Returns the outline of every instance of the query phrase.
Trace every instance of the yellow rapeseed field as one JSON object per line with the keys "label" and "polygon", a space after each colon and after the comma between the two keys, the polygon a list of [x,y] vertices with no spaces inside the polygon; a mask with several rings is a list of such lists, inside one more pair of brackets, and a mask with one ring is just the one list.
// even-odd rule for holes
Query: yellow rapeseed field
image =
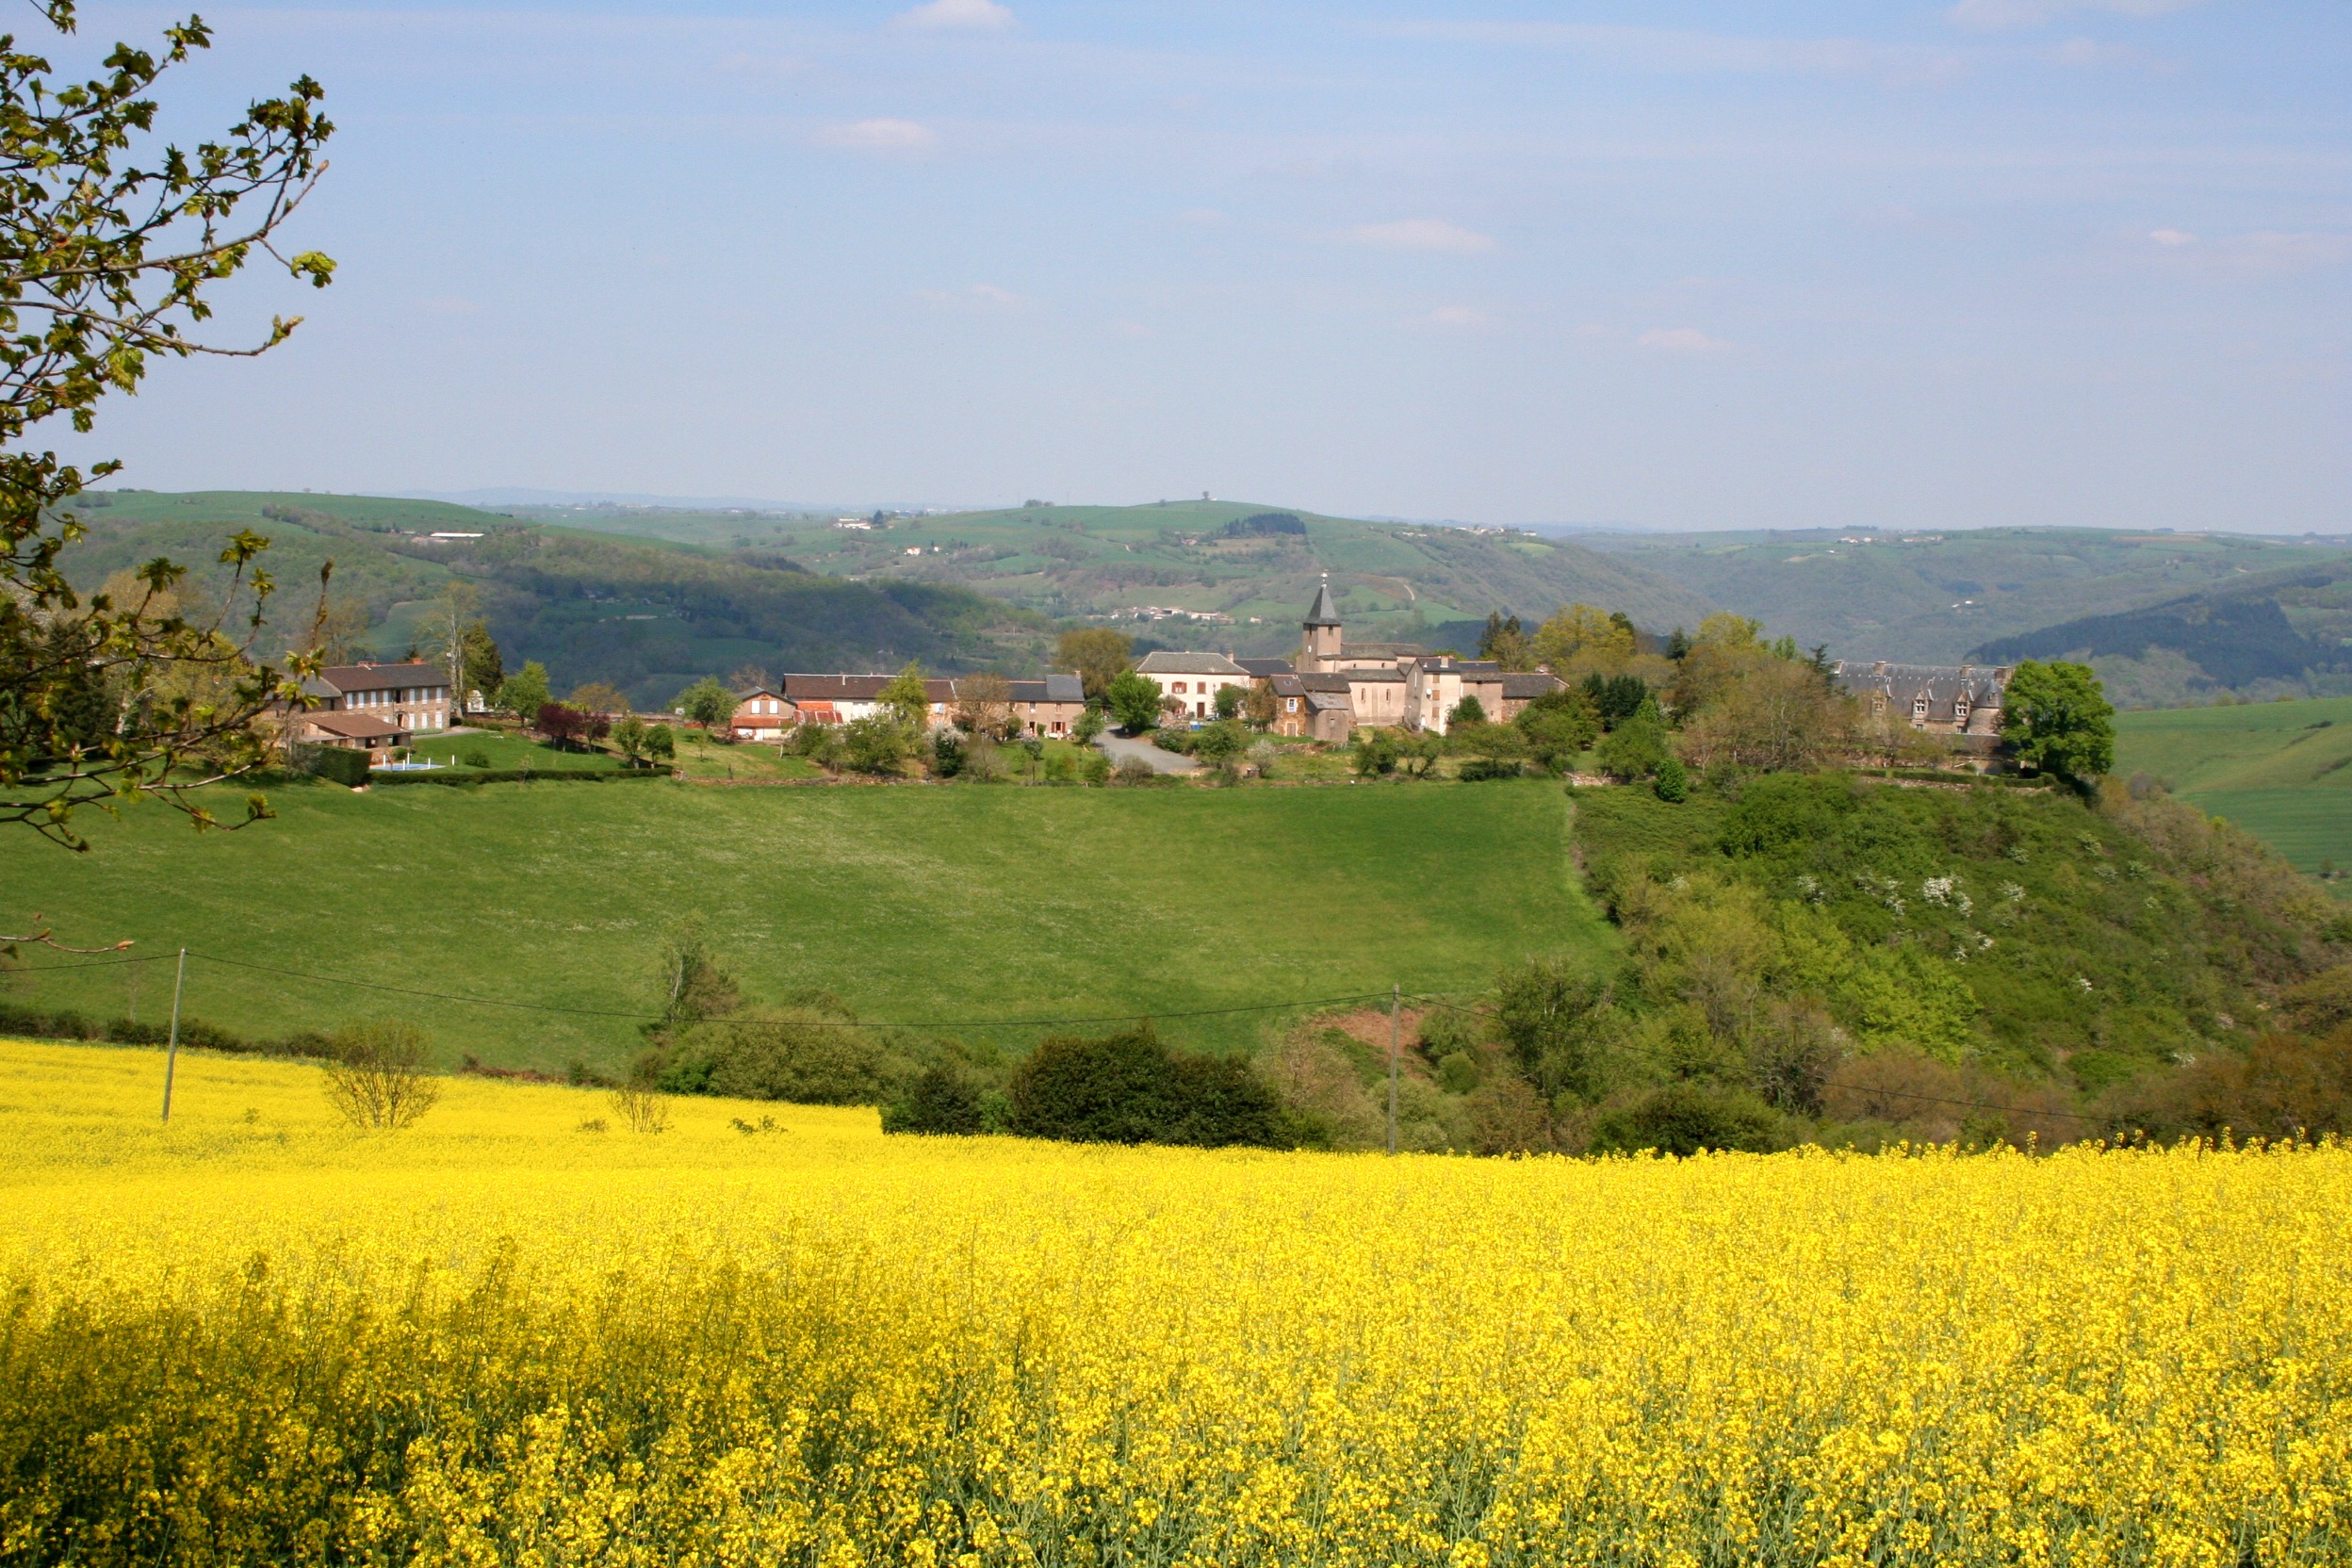
{"label": "yellow rapeseed field", "polygon": [[1620,1564],[2352,1562],[2352,1151],[2319,1149],[1564,1162],[1099,1150],[987,1140],[884,1139],[871,1112],[678,1101],[669,1132],[631,1135],[594,1091],[457,1080],[415,1129],[359,1135],[332,1120],[314,1068],[184,1055],[172,1125],[155,1124],[162,1061],[155,1052],[0,1044],[0,1563]]}

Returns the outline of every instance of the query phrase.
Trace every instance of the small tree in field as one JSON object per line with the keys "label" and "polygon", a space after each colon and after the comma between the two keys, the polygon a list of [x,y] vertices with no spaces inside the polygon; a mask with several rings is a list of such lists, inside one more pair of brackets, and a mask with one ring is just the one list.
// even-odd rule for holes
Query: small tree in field
{"label": "small tree in field", "polygon": [[645,753],[652,761],[660,765],[667,765],[674,761],[676,746],[675,734],[668,726],[656,724],[646,728],[645,736]]}
{"label": "small tree in field", "polygon": [[532,717],[532,727],[561,749],[577,745],[588,731],[589,716],[566,704],[555,702],[542,703]]}
{"label": "small tree in field", "polygon": [[541,708],[550,700],[551,694],[546,670],[540,662],[531,660],[502,682],[494,700],[498,707],[513,713],[525,723],[531,722]]}
{"label": "small tree in field", "polygon": [[732,738],[728,727],[737,705],[736,697],[713,677],[706,677],[679,693],[675,707],[689,720],[700,725],[714,738]]}
{"label": "small tree in field", "polygon": [[623,716],[612,728],[611,737],[615,747],[631,766],[639,763],[645,758],[647,727],[633,712]]}
{"label": "small tree in field", "polygon": [[1221,720],[1233,720],[1241,713],[1247,699],[1245,689],[1237,686],[1226,685],[1218,688],[1215,695],[1214,708],[1217,718]]}
{"label": "small tree in field", "polygon": [[877,703],[889,711],[891,721],[911,735],[919,735],[928,727],[930,704],[923,672],[919,662],[909,662],[877,694]]}
{"label": "small tree in field", "polygon": [[438,1084],[428,1072],[428,1043],[421,1033],[407,1024],[366,1024],[333,1037],[331,1055],[325,1064],[328,1099],[350,1124],[363,1129],[398,1130],[415,1122],[438,1101]]}

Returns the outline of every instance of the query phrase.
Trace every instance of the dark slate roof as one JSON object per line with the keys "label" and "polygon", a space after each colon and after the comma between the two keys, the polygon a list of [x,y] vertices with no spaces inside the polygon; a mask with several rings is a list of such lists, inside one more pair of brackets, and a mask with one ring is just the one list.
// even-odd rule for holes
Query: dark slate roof
{"label": "dark slate roof", "polygon": [[1346,694],[1336,694],[1319,692],[1311,692],[1306,694],[1311,711],[1347,710],[1351,707]]}
{"label": "dark slate roof", "polygon": [[1392,665],[1369,669],[1352,669],[1335,673],[1339,674],[1348,680],[1360,683],[1404,682],[1406,678],[1403,671]]}
{"label": "dark slate roof", "polygon": [[1315,598],[1303,624],[1309,628],[1325,626],[1339,627],[1342,623],[1331,598],[1327,579],[1320,585]]}
{"label": "dark slate roof", "polygon": [[1898,707],[1908,708],[1924,694],[1930,712],[1949,712],[1965,694],[1972,709],[2000,708],[2002,702],[2010,666],[1948,666],[1849,660],[1833,662],[1832,672],[1842,688],[1855,694],[1876,694]]}
{"label": "dark slate roof", "polygon": [[1551,675],[1539,672],[1526,673],[1505,673],[1500,677],[1503,697],[1510,699],[1532,699],[1564,688],[1565,683]]}
{"label": "dark slate roof", "polygon": [[1137,672],[1147,675],[1211,675],[1240,676],[1247,673],[1243,667],[1222,654],[1187,652],[1155,651],[1147,655],[1136,666]]}
{"label": "dark slate roof", "polygon": [[1235,660],[1237,663],[1253,678],[1262,679],[1283,674],[1294,673],[1294,666],[1288,659],[1249,658]]}
{"label": "dark slate roof", "polygon": [[1321,673],[1302,673],[1293,677],[1299,684],[1299,690],[1311,693],[1335,693],[1345,696],[1350,690],[1350,674],[1347,672],[1325,672]]}
{"label": "dark slate roof", "polygon": [[445,686],[449,683],[447,668],[422,662],[386,662],[328,667],[320,670],[318,678],[340,694],[361,691],[376,691],[416,686]]}
{"label": "dark slate roof", "polygon": [[1074,675],[1054,674],[1040,680],[1015,680],[1010,682],[1011,701],[1026,703],[1049,702],[1063,703],[1079,703],[1084,701],[1083,686],[1080,678]]}

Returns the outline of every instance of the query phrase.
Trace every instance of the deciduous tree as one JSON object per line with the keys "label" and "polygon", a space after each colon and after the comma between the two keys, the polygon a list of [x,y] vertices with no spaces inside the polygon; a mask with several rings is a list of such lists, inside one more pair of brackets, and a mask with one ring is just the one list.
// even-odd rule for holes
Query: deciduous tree
{"label": "deciduous tree", "polygon": [[1124,635],[1107,628],[1085,628],[1062,633],[1056,643],[1056,663],[1079,674],[1086,697],[1091,701],[1104,698],[1114,678],[1133,667],[1132,642]]}
{"label": "deciduous tree", "polygon": [[2088,666],[2076,662],[2026,661],[2015,669],[2005,694],[2002,734],[2019,761],[2080,784],[2086,784],[2114,768],[2114,709],[2104,695],[2102,683]]}
{"label": "deciduous tree", "polygon": [[[73,498],[122,466],[111,460],[83,469],[23,444],[33,425],[62,416],[79,433],[93,429],[93,405],[108,391],[135,392],[152,359],[197,354],[260,355],[286,339],[300,318],[275,320],[264,340],[244,349],[204,344],[188,334],[212,314],[209,294],[260,253],[278,258],[295,277],[323,287],[335,264],[316,252],[280,257],[271,240],[325,169],[318,154],[333,126],[317,112],[321,90],[305,75],[280,96],[253,103],[225,135],[191,149],[149,143],[161,107],[150,91],[166,72],[211,44],[208,26],[196,18],[166,28],[160,54],[119,43],[89,80],[58,84],[46,58],[0,39],[0,822],[30,827],[62,845],[86,847],[71,823],[78,807],[108,799],[164,798],[201,827],[217,824],[186,792],[261,765],[270,750],[257,722],[272,703],[301,704],[300,678],[316,662],[298,655],[275,669],[252,658],[274,582],[255,563],[269,542],[247,530],[230,536],[220,555],[232,579],[211,615],[195,618],[159,609],[186,568],[160,557],[139,568],[137,593],[83,596],[72,585],[63,555],[86,532]],[[35,8],[58,36],[74,30],[73,0],[49,0]],[[182,694],[167,694],[172,672],[198,669],[220,678],[177,681]],[[244,821],[268,816],[266,801],[252,796]]]}
{"label": "deciduous tree", "polygon": [[1163,696],[1161,686],[1148,677],[1128,669],[1118,675],[1107,686],[1105,697],[1112,714],[1130,734],[1142,732],[1155,727],[1158,722]]}

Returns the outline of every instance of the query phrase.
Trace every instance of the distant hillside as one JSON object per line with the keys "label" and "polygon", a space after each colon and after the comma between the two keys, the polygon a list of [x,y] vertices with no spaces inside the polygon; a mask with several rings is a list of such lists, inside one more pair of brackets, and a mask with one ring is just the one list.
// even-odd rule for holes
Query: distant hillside
{"label": "distant hillside", "polygon": [[1999,641],[2082,618],[2115,615],[2268,572],[2352,564],[2352,553],[2339,544],[2291,543],[2228,535],[2148,534],[2074,529],[1996,529],[1936,534],[1804,533],[1676,535],[1584,535],[1581,542],[1630,565],[1639,565],[1810,645],[1826,643],[1836,656],[1947,662]]}
{"label": "distant hillside", "polygon": [[1329,570],[1351,635],[1366,639],[1429,640],[1444,622],[1480,622],[1495,609],[1541,618],[1566,603],[1583,601],[1623,610],[1647,629],[1692,626],[1717,605],[1636,562],[1602,554],[1576,543],[1530,535],[1355,520],[1250,502],[1182,501],[1126,507],[1052,506],[882,518],[878,526],[848,529],[830,516],[753,512],[692,512],[623,506],[515,508],[516,514],[568,528],[727,550],[773,550],[817,570],[874,581],[954,584],[1057,617],[1102,616],[1147,604],[1230,615],[1233,624],[1160,629],[1160,640],[1254,653],[1287,651],[1321,573]]}
{"label": "distant hillside", "polygon": [[2247,576],[2227,585],[2119,613],[2077,617],[2031,632],[1985,642],[1970,651],[1973,658],[2009,663],[2024,658],[2076,658],[2092,662],[2122,706],[2153,707],[2205,701],[2222,691],[2262,696],[2315,694],[2344,690],[2352,678],[2352,560]]}
{"label": "distant hillside", "polygon": [[[559,692],[591,680],[612,681],[642,707],[664,702],[692,679],[752,663],[769,669],[892,668],[911,658],[943,670],[988,665],[1018,672],[1041,668],[1050,639],[1043,617],[950,584],[909,581],[861,582],[815,574],[773,550],[725,550],[585,533],[442,503],[297,493],[220,492],[179,496],[128,490],[84,498],[79,505],[92,533],[67,557],[82,587],[93,587],[112,572],[164,554],[190,565],[198,584],[217,582],[220,541],[237,528],[251,528],[272,540],[265,562],[282,587],[275,626],[306,627],[320,562],[333,559],[335,592],[364,603],[373,625],[365,641],[380,657],[399,657],[415,636],[424,607],[452,577],[476,583],[511,669],[529,658],[545,662]],[[433,541],[434,531],[481,534],[481,538]]]}

